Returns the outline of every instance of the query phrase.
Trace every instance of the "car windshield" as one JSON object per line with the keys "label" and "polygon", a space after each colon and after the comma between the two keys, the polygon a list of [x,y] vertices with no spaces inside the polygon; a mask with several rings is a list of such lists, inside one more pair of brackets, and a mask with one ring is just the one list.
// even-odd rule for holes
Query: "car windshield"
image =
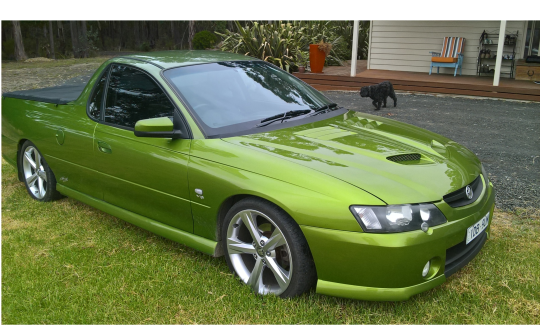
{"label": "car windshield", "polygon": [[[274,66],[262,61],[236,61],[232,62],[222,62],[189,66],[176,68],[165,71],[164,75],[172,86],[189,106],[197,121],[207,136],[213,137],[228,133],[243,132],[248,129],[253,129],[257,132],[266,131],[272,127],[258,128],[262,120],[285,112],[305,110],[315,110],[332,103],[329,99],[297,78]],[[288,113],[296,115],[284,121],[289,121],[303,118],[306,113]],[[276,126],[282,122],[275,122]]]}

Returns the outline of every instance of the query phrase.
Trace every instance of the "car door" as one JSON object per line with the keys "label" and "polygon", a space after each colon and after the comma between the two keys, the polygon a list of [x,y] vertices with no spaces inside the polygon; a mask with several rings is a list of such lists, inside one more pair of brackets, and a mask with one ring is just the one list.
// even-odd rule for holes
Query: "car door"
{"label": "car door", "polygon": [[134,125],[138,120],[168,116],[173,118],[173,113],[177,112],[173,104],[157,82],[140,69],[125,65],[113,65],[109,77],[104,106],[100,122],[95,129],[94,138],[94,153],[96,169],[102,173],[101,185],[104,201],[132,212],[189,232],[194,231],[188,191],[187,169],[191,139],[143,138],[134,136]]}
{"label": "car door", "polygon": [[45,128],[48,133],[43,139],[35,143],[42,152],[49,165],[55,173],[56,181],[62,185],[95,198],[102,199],[102,190],[96,184],[100,177],[99,173],[95,170],[93,155],[93,136],[97,124],[94,118],[99,117],[101,103],[104,93],[109,68],[105,67],[100,73],[93,84],[93,88],[86,105],[67,105],[52,107],[55,111],[35,118],[46,126]]}

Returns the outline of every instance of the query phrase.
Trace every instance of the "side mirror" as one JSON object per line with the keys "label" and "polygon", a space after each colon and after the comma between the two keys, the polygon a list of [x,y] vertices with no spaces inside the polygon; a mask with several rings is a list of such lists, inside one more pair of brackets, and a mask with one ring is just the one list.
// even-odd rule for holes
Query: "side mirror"
{"label": "side mirror", "polygon": [[180,130],[175,130],[173,122],[169,117],[159,117],[161,118],[156,118],[140,120],[135,124],[134,132],[135,136],[140,137],[170,138],[174,139],[179,138],[184,138],[184,136]]}

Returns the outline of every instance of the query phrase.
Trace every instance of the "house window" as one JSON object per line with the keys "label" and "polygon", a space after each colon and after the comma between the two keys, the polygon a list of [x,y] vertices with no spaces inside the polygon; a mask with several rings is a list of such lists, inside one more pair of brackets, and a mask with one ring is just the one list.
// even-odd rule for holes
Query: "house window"
{"label": "house window", "polygon": [[539,55],[540,41],[540,21],[528,21],[525,43],[525,47],[524,56],[525,57],[532,55]]}

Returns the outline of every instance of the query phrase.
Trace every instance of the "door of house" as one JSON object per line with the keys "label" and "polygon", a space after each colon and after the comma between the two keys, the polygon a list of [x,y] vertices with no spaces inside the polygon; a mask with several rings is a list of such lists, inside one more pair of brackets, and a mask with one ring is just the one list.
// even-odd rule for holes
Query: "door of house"
{"label": "door of house", "polygon": [[533,55],[538,56],[540,47],[540,21],[528,21],[527,26],[526,38],[525,42],[524,59],[528,56]]}

